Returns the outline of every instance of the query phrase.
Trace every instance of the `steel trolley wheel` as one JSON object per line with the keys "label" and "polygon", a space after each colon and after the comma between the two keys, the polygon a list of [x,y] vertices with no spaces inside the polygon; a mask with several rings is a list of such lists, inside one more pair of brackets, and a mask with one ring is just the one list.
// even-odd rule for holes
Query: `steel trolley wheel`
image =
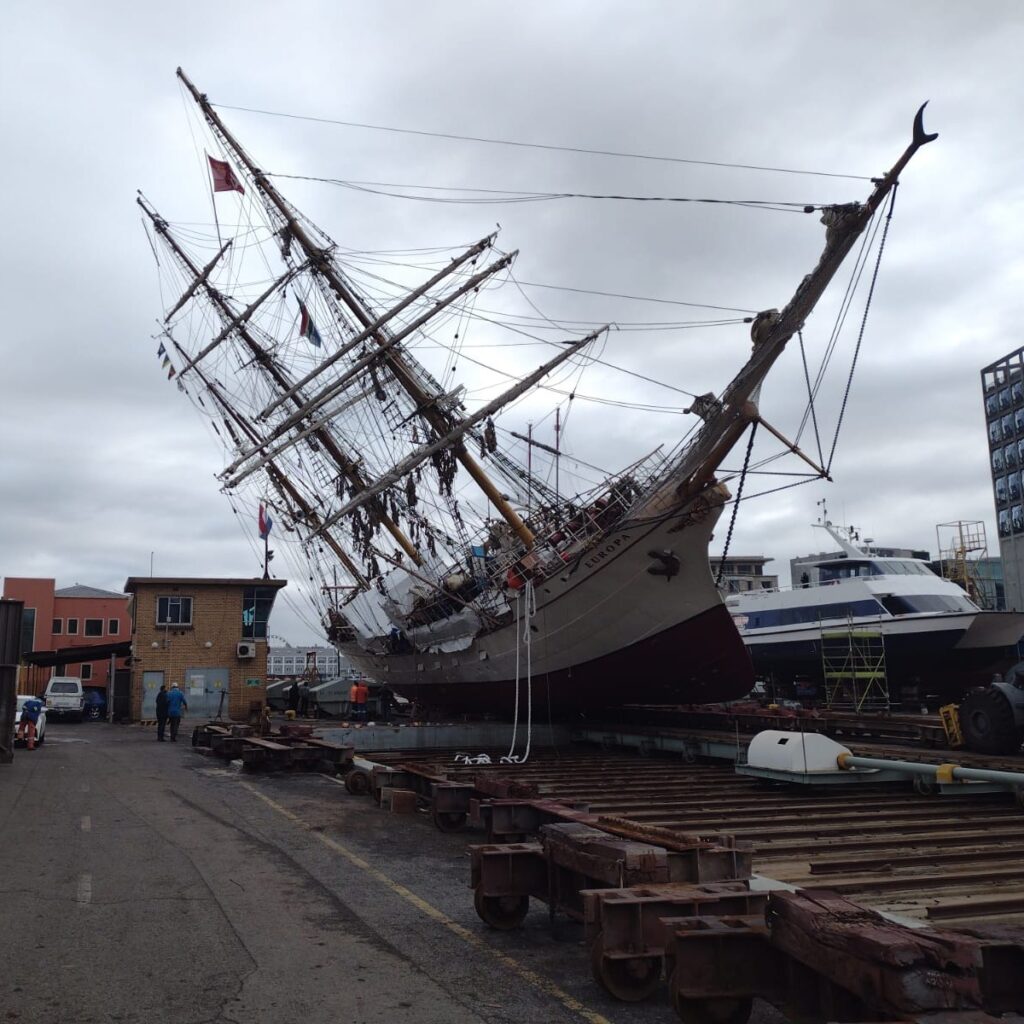
{"label": "steel trolley wheel", "polygon": [[486,895],[478,888],[474,894],[474,906],[479,917],[491,927],[501,931],[513,930],[521,925],[529,909],[529,896],[521,894],[511,894],[492,896]]}
{"label": "steel trolley wheel", "polygon": [[662,971],[662,956],[609,957],[604,955],[603,932],[599,932],[591,944],[591,965],[594,978],[614,998],[627,1002],[638,1002],[647,998],[655,992],[661,983]]}

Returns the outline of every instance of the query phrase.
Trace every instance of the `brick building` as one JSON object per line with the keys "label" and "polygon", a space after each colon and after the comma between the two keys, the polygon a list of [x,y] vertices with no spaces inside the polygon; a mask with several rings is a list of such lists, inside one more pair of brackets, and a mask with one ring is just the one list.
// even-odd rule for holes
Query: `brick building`
{"label": "brick building", "polygon": [[[54,579],[5,577],[2,598],[24,602],[24,608],[18,653],[24,661],[28,655],[36,655],[36,667],[27,666],[23,671],[22,687],[29,692],[39,692],[51,674],[79,675],[86,687],[107,688],[110,684],[111,656],[116,648],[124,648],[131,636],[128,596],[80,584],[57,590]],[[117,668],[125,667],[124,656],[114,660]],[[53,658],[37,657],[52,651]]]}
{"label": "brick building", "polygon": [[155,718],[155,697],[160,685],[177,683],[185,693],[191,718],[216,717],[247,718],[252,703],[265,701],[267,666],[267,625],[276,595],[287,581],[255,579],[206,579],[131,577],[124,586],[131,597],[132,633],[134,649],[131,684],[131,718]]}

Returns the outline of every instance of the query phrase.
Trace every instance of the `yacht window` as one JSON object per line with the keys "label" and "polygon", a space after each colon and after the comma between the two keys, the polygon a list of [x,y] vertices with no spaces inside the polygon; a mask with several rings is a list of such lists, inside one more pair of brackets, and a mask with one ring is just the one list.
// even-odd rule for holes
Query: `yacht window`
{"label": "yacht window", "polygon": [[924,565],[918,562],[906,560],[889,560],[876,563],[884,574],[893,575],[932,575],[931,571]]}
{"label": "yacht window", "polygon": [[947,595],[891,595],[881,598],[884,607],[893,615],[899,615],[944,612],[966,612],[975,611],[976,607],[966,596],[962,597]]}
{"label": "yacht window", "polygon": [[841,566],[822,566],[819,570],[821,582],[834,582],[840,580],[879,575],[880,571],[872,562],[856,561],[851,560],[846,562]]}
{"label": "yacht window", "polygon": [[810,605],[788,608],[761,610],[750,614],[746,626],[747,630],[752,629],[804,624],[817,624],[828,621],[867,617],[877,618],[884,614],[884,608],[874,599],[822,605]]}

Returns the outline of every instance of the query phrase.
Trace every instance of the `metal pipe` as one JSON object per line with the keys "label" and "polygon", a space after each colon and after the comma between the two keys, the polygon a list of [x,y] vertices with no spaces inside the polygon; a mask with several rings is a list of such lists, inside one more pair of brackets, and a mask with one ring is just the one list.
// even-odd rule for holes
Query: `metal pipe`
{"label": "metal pipe", "polygon": [[1024,786],[1024,773],[989,769],[967,768],[951,764],[931,764],[858,756],[848,753],[841,753],[836,760],[840,769],[864,768],[881,769],[902,772],[913,775],[930,776],[943,783],[955,781],[968,782],[987,782],[1013,786]]}

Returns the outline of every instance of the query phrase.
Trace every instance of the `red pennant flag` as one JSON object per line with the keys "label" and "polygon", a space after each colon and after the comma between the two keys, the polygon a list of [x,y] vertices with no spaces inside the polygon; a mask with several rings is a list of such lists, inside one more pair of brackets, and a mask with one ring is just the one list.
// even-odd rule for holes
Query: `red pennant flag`
{"label": "red pennant flag", "polygon": [[237,191],[244,194],[244,189],[238,180],[229,164],[225,161],[218,160],[208,156],[213,182],[213,192],[230,191]]}

